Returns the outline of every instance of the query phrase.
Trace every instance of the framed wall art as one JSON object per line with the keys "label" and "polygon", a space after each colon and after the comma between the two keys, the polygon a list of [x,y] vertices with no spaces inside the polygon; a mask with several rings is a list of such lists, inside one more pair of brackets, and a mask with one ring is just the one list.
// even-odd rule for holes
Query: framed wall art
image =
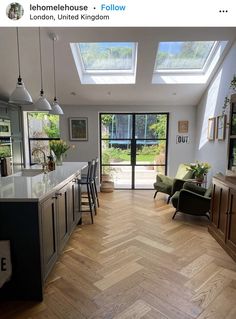
{"label": "framed wall art", "polygon": [[70,140],[85,141],[89,140],[88,139],[88,118],[86,117],[77,117],[75,118],[69,118],[69,134]]}
{"label": "framed wall art", "polygon": [[188,130],[189,122],[185,120],[186,121],[178,121],[178,133],[188,133]]}
{"label": "framed wall art", "polygon": [[216,132],[216,137],[219,141],[224,140],[225,140],[226,128],[226,115],[221,115],[217,117]]}
{"label": "framed wall art", "polygon": [[214,116],[213,118],[209,118],[208,121],[208,130],[207,137],[209,141],[211,141],[215,139],[215,123],[216,119]]}

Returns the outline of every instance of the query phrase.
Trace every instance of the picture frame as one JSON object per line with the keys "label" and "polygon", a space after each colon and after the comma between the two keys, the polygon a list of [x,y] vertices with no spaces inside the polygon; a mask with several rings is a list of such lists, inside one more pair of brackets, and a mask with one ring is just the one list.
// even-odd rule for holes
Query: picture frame
{"label": "picture frame", "polygon": [[221,141],[225,140],[226,134],[226,115],[219,115],[221,116],[217,116],[216,133],[216,138],[220,141]]}
{"label": "picture frame", "polygon": [[70,140],[75,141],[88,141],[88,118],[86,117],[72,117],[74,118],[69,118],[69,136]]}
{"label": "picture frame", "polygon": [[185,120],[183,121],[178,121],[178,133],[188,133],[188,131],[189,121]]}
{"label": "picture frame", "polygon": [[213,141],[215,138],[215,126],[216,118],[214,117],[210,118],[208,120],[208,126],[207,137],[209,141]]}

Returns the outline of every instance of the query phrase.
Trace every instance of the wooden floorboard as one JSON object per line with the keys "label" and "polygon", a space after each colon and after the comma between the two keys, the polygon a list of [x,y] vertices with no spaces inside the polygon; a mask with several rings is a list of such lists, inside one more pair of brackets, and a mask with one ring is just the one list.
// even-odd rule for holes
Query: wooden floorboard
{"label": "wooden floorboard", "polygon": [[83,224],[76,228],[58,261],[49,276],[45,288],[44,301],[40,303],[15,301],[0,301],[0,319],[112,319],[224,319],[236,319],[236,264],[217,243],[207,231],[208,222],[206,218],[198,218],[178,213],[172,221],[174,210],[171,204],[167,205],[165,196],[160,194],[153,200],[153,191],[138,190],[133,192],[127,190],[100,194],[100,207],[92,225],[88,214],[83,216]]}

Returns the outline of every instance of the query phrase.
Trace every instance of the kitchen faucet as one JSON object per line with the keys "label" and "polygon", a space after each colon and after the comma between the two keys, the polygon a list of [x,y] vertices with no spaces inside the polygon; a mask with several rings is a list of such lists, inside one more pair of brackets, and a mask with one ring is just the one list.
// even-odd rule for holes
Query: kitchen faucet
{"label": "kitchen faucet", "polygon": [[47,165],[46,155],[45,153],[42,149],[38,148],[36,148],[32,151],[32,155],[34,155],[34,153],[38,152],[42,152],[44,160],[42,164],[41,162],[43,171],[46,175],[47,171],[48,163]]}

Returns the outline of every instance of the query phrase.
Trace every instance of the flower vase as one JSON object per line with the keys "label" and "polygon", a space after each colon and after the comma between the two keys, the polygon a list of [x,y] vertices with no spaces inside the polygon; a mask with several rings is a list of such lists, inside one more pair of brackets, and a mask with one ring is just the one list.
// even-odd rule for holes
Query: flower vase
{"label": "flower vase", "polygon": [[63,157],[61,153],[60,155],[56,155],[56,165],[58,166],[62,166],[63,162]]}

